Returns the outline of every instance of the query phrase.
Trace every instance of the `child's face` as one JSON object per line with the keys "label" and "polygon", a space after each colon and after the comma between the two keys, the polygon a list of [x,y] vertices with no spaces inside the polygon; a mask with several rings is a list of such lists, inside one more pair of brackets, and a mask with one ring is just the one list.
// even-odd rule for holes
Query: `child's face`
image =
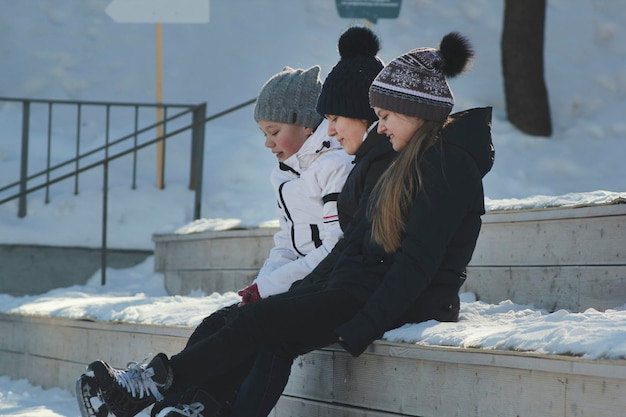
{"label": "child's face", "polygon": [[378,133],[385,134],[389,139],[392,145],[393,149],[397,152],[403,149],[423,124],[424,120],[419,118],[407,116],[405,115],[380,108],[374,107],[374,111],[379,118],[379,123],[377,129]]}
{"label": "child's face", "polygon": [[281,163],[297,152],[312,133],[312,129],[296,125],[260,120],[258,124],[265,137],[265,146],[271,150]]}
{"label": "child's face", "polygon": [[338,142],[342,145],[346,153],[350,155],[354,155],[362,144],[364,136],[368,126],[367,121],[358,119],[332,115],[327,115],[325,116],[329,123],[328,126],[328,135],[336,138]]}

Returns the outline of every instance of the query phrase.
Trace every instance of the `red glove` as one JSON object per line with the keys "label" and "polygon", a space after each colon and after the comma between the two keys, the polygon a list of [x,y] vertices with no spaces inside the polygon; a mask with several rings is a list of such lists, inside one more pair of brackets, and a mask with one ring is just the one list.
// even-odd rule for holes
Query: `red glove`
{"label": "red glove", "polygon": [[254,283],[238,291],[238,295],[242,296],[242,300],[239,304],[240,307],[244,305],[253,303],[262,299],[259,293],[257,284]]}

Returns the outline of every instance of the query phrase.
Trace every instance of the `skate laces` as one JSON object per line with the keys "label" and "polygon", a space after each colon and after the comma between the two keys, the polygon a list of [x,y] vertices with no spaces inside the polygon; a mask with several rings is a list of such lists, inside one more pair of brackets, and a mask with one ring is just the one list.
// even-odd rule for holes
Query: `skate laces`
{"label": "skate laces", "polygon": [[198,402],[193,402],[195,403],[188,404],[184,404],[182,410],[182,414],[187,417],[202,417],[201,413],[204,409],[204,405]]}
{"label": "skate laces", "polygon": [[190,404],[182,404],[178,406],[174,407],[168,407],[162,410],[157,416],[158,417],[165,415],[169,415],[171,413],[175,413],[187,417],[202,417],[201,413],[204,409],[204,405],[199,402],[194,402]]}
{"label": "skate laces", "polygon": [[154,371],[151,367],[147,368],[151,356],[149,356],[138,363],[133,361],[128,363],[126,369],[112,369],[113,375],[117,383],[133,396],[142,399],[150,394],[154,396],[157,401],[160,401],[163,397],[152,377],[154,376]]}

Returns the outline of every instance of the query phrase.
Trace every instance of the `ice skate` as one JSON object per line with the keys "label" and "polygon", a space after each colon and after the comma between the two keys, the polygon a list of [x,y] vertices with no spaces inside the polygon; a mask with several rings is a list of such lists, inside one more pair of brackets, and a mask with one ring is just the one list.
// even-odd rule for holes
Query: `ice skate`
{"label": "ice skate", "polygon": [[76,382],[76,397],[82,417],[107,417],[109,413],[108,407],[106,405],[102,400],[94,377],[93,372],[88,371],[79,378]]}
{"label": "ice skate", "polygon": [[[194,387],[185,392],[182,396],[178,404],[167,406],[161,409],[156,413],[156,417],[218,417],[221,406],[216,399],[206,392],[198,388]],[[155,414],[153,409],[153,417]]]}
{"label": "ice skate", "polygon": [[104,361],[97,361],[90,364],[87,370],[92,373],[97,385],[97,392],[109,411],[117,417],[132,417],[155,402],[163,398],[163,392],[172,385],[173,375],[168,365],[168,360],[165,354],[160,353],[147,363],[150,358],[144,359],[141,363],[130,362],[125,370],[112,367]]}

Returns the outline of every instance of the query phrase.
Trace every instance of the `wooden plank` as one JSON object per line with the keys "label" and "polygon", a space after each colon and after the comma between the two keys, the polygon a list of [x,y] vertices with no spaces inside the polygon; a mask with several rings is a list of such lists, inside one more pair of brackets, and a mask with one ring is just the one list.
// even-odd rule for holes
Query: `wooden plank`
{"label": "wooden plank", "polygon": [[198,289],[206,293],[236,291],[250,284],[263,264],[273,244],[273,235],[277,229],[249,229],[218,232],[206,232],[183,235],[162,235],[153,237],[155,244],[155,271],[164,273],[166,290],[173,295],[186,295]]}
{"label": "wooden plank", "polygon": [[[509,370],[493,367],[402,358],[394,358],[367,354],[355,359],[344,353],[336,353],[333,366],[334,374],[331,397],[333,403],[356,408],[410,416],[472,416],[476,417],[514,415],[543,416],[564,416],[564,388],[557,378],[544,373],[515,369]],[[291,396],[296,396],[309,400],[320,400],[316,394],[320,387],[308,385],[299,387],[297,391],[291,386],[284,392]],[[315,364],[319,356],[318,352],[313,352],[304,358]],[[307,368],[293,367],[292,378]]]}
{"label": "wooden plank", "polygon": [[349,407],[345,406],[317,401],[313,401],[296,397],[282,396],[279,401],[276,408],[268,415],[272,417],[335,417],[339,416],[344,417],[401,417],[401,415],[382,412],[360,408]]}
{"label": "wooden plank", "polygon": [[536,209],[503,210],[497,211],[490,211],[482,217],[484,223],[500,223],[562,219],[588,218],[599,217],[622,216],[626,216],[626,199],[620,199],[613,203],[601,204],[586,204],[569,207],[559,207]]}
{"label": "wooden plank", "polygon": [[408,358],[446,363],[459,363],[470,365],[500,367],[512,369],[533,370],[538,369],[547,372],[556,373],[568,376],[591,376],[601,378],[626,380],[626,360],[587,360],[575,357],[562,355],[552,355],[529,352],[505,351],[497,350],[462,348],[442,346],[420,346],[409,344],[385,342],[374,342],[365,352],[386,356]]}
{"label": "wooden plank", "polygon": [[292,367],[292,372],[287,386],[284,392],[289,395],[300,396],[306,392],[306,398],[318,400],[322,401],[330,399],[334,399],[334,369],[335,351],[320,350],[297,358]]}
{"label": "wooden plank", "polygon": [[155,271],[207,269],[214,268],[235,268],[239,267],[260,268],[268,255],[272,242],[265,239],[243,238],[236,239],[210,239],[202,241],[187,241],[162,243],[155,246]]}
{"label": "wooden plank", "polygon": [[483,267],[469,266],[467,272],[468,278],[461,289],[462,292],[474,292],[479,300],[489,303],[496,304],[504,300],[511,300],[519,304],[526,304],[551,311],[566,309],[573,312],[581,312],[591,308],[602,311],[626,304],[626,266],[611,266],[569,266]]}
{"label": "wooden plank", "polygon": [[209,232],[185,235],[170,235],[168,239],[164,236],[155,239],[155,271],[181,270],[245,268],[260,268],[264,262],[273,244],[272,233],[273,229],[252,229],[252,230],[221,232]]}
{"label": "wooden plank", "polygon": [[[332,393],[326,396],[335,404],[411,416],[559,416],[618,415],[626,404],[626,399],[616,398],[618,392],[626,389],[626,366],[624,361],[590,361],[557,356],[438,347],[420,347],[376,342],[361,358],[353,359],[343,352],[336,351],[333,361]],[[328,374],[315,373],[319,378],[311,377],[310,368],[319,363],[328,363],[328,350],[313,352],[303,357],[292,370],[292,379],[307,382],[296,386],[290,382],[285,393],[290,396],[318,402],[320,392],[329,385]],[[586,414],[580,410],[603,410],[602,414]],[[300,373],[307,375],[301,378]]]}
{"label": "wooden plank", "polygon": [[[423,416],[499,417],[504,416],[580,417],[621,415],[626,405],[626,361],[601,361],[531,353],[425,346],[383,342],[375,342],[356,360],[335,346],[309,353],[296,361],[284,397],[274,412],[274,416],[351,416],[384,417],[392,415]],[[27,377],[32,383],[46,387],[60,386],[71,390],[75,380],[87,363],[99,357],[117,366],[124,366],[127,360],[143,358],[146,353],[163,351],[172,354],[182,349],[192,329],[115,323],[81,322],[66,319],[25,317],[0,314],[0,331],[12,331],[11,336],[27,335],[21,338],[4,338],[0,350],[0,374],[20,378]],[[71,345],[53,347],[42,342],[55,331],[68,337],[54,340],[56,344],[67,340]],[[85,349],[75,349],[76,335],[81,335]]]}
{"label": "wooden plank", "polygon": [[[626,386],[623,380],[608,380],[590,377],[580,378],[564,378],[560,380],[566,387],[565,409],[569,410],[567,416],[571,416],[575,417],[582,416],[620,416],[625,415],[625,411],[626,401],[625,400]],[[587,398],[595,398],[602,399],[602,401],[588,401]]]}
{"label": "wooden plank", "polygon": [[496,223],[486,223],[482,227],[470,265],[475,266],[542,266],[561,265],[565,266],[578,265],[626,265],[626,216],[543,220],[538,221]]}
{"label": "wooden plank", "polygon": [[[129,360],[142,360],[147,354],[160,352],[175,353],[183,348],[192,330],[187,328],[170,328],[159,326],[153,326],[92,322],[84,322],[66,319],[41,317],[28,317],[0,314],[0,331],[2,335],[0,349],[0,373],[14,377],[30,375],[29,379],[36,384],[46,387],[71,384],[73,382],[63,379],[63,383],[50,385],[49,371],[69,379],[70,375],[62,373],[67,365],[82,371],[92,360],[103,359],[116,366],[124,367]],[[34,360],[46,362],[45,372],[37,372]],[[70,379],[75,379],[78,374],[74,374]]]}
{"label": "wooden plank", "polygon": [[269,227],[267,228],[254,228],[236,229],[220,231],[206,231],[183,234],[169,233],[161,233],[153,234],[152,238],[153,242],[158,243],[167,242],[186,241],[214,239],[239,238],[244,237],[272,238],[279,228]]}
{"label": "wooden plank", "polygon": [[205,270],[187,271],[164,271],[165,288],[170,295],[187,295],[196,290],[200,290],[207,294],[211,294],[214,292],[222,293],[232,291],[236,291],[249,285],[254,279],[258,273],[258,269],[223,270],[218,269],[203,269]]}

